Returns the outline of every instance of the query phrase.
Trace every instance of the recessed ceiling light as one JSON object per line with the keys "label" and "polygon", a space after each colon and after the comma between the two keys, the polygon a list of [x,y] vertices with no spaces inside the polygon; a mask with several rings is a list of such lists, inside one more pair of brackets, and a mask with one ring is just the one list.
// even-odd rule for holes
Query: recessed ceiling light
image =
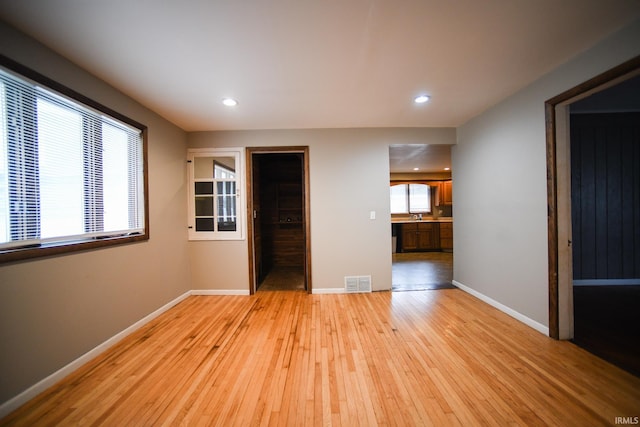
{"label": "recessed ceiling light", "polygon": [[413,170],[416,171],[421,170],[417,167],[414,167]]}
{"label": "recessed ceiling light", "polygon": [[451,169],[449,167],[445,167],[444,169],[445,171],[449,171]]}
{"label": "recessed ceiling light", "polygon": [[420,95],[415,98],[414,97],[414,102],[419,104],[426,103],[431,98],[427,95]]}
{"label": "recessed ceiling light", "polygon": [[224,98],[222,101],[222,103],[226,106],[233,107],[231,106],[235,106],[239,103],[234,99],[230,98]]}

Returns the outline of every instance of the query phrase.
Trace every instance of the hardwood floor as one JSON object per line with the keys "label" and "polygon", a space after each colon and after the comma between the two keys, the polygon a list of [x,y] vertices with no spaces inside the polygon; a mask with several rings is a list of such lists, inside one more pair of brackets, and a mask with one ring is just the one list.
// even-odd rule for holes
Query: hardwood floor
{"label": "hardwood floor", "polygon": [[453,277],[453,253],[449,252],[420,252],[394,253],[392,256],[392,291],[399,291],[433,290],[438,289],[453,289],[452,281]]}
{"label": "hardwood floor", "polygon": [[252,296],[191,296],[1,421],[0,425],[239,425],[339,425],[348,426],[397,425],[550,425],[575,426],[613,425],[617,416],[640,416],[640,379],[590,354],[571,343],[551,340],[460,290],[454,289],[437,291],[328,295],[311,295],[297,291],[256,293]]}

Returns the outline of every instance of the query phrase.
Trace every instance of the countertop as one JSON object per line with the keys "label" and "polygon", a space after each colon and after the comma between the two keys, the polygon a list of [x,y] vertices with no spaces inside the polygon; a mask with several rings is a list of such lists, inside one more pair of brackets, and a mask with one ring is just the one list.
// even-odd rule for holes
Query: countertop
{"label": "countertop", "polygon": [[392,224],[413,223],[418,223],[422,222],[427,223],[436,223],[449,222],[453,222],[453,218],[451,217],[441,217],[439,218],[426,218],[421,220],[419,219],[405,219],[401,218],[397,219],[392,219],[391,222]]}

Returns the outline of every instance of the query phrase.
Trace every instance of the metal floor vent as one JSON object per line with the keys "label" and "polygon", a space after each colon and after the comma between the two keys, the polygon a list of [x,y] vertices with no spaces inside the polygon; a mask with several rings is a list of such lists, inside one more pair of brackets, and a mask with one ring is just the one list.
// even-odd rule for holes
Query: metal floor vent
{"label": "metal floor vent", "polygon": [[345,293],[367,293],[372,292],[371,285],[371,276],[345,276]]}

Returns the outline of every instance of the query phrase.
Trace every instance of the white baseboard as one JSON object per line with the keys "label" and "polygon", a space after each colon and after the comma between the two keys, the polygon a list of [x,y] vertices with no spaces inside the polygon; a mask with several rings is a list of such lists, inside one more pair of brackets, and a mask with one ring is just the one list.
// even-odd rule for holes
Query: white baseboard
{"label": "white baseboard", "polygon": [[312,294],[341,294],[346,293],[344,288],[312,288]]}
{"label": "white baseboard", "polygon": [[547,336],[549,336],[549,328],[546,326],[514,310],[471,288],[462,284],[462,283],[453,280],[451,284],[468,293],[499,310],[520,321],[530,327]]}
{"label": "white baseboard", "polygon": [[204,290],[192,290],[191,295],[207,296],[208,295],[212,296],[227,295],[239,295],[246,296],[250,295],[249,289],[243,290],[227,290],[207,289]]}
{"label": "white baseboard", "polygon": [[108,349],[127,336],[139,329],[152,320],[168,310],[192,294],[192,292],[188,291],[138,321],[81,356],[22,392],[16,396],[0,405],[0,418],[4,417],[22,405],[47,389]]}

